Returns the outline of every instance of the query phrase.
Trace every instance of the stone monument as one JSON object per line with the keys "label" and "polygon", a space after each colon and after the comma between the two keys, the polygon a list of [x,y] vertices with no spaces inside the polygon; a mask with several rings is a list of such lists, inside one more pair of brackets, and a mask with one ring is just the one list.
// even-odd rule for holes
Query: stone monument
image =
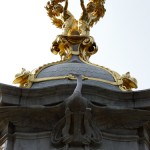
{"label": "stone monument", "polygon": [[[16,75],[13,84],[19,84],[19,87],[2,84],[0,84],[0,95],[1,99],[0,112],[0,141],[1,149],[10,150],[150,150],[150,90],[136,91],[132,91],[133,88],[137,88],[137,80],[131,76],[129,72],[123,75],[121,75],[114,71],[105,67],[93,64],[89,61],[90,57],[99,50],[94,39],[90,34],[90,28],[105,15],[105,10],[104,5],[106,0],[92,0],[85,6],[84,1],[80,0],[80,5],[82,12],[80,19],[77,21],[68,9],[68,0],[49,0],[45,7],[50,18],[53,24],[62,29],[62,34],[58,35],[52,44],[51,52],[60,55],[61,59],[60,61],[42,65],[33,71],[28,71],[23,68],[21,72]],[[64,7],[61,3],[64,2]]]}

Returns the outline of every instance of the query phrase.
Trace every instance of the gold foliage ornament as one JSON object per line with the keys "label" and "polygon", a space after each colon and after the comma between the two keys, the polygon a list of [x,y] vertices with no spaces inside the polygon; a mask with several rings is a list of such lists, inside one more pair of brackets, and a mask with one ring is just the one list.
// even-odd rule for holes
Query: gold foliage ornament
{"label": "gold foliage ornament", "polygon": [[68,6],[68,0],[65,1],[65,5],[64,7],[60,4],[59,3],[64,1],[54,0],[50,0],[52,1],[48,1],[46,6],[45,7],[47,11],[48,16],[49,16],[52,21],[53,24],[57,27],[62,29],[63,31],[62,35],[71,35],[72,30],[73,31],[77,31],[78,30],[77,21],[71,13],[67,10]]}
{"label": "gold foliage ornament", "polygon": [[[98,48],[95,42],[93,37],[89,36],[70,36],[58,35],[52,44],[51,52],[56,55],[59,54],[61,58],[61,60],[65,61],[66,60],[70,60],[73,55],[77,55],[83,59],[83,60],[88,62],[90,57],[98,51]],[[78,45],[76,51],[74,50],[73,45]]]}
{"label": "gold foliage ornament", "polygon": [[92,0],[88,3],[86,7],[85,8],[84,1],[85,0],[80,0],[80,2],[82,10],[83,11],[81,16],[79,20],[79,31],[81,35],[89,35],[90,27],[91,27],[98,22],[100,18],[104,16],[106,9],[105,11],[104,5],[105,1],[103,0]]}
{"label": "gold foliage ornament", "polygon": [[15,75],[15,80],[14,78],[13,84],[19,84],[19,87],[27,87],[29,83],[30,83],[29,78],[30,77],[32,73],[31,72],[26,70],[27,69],[22,68],[22,71],[19,73]]}
{"label": "gold foliage ornament", "polygon": [[53,43],[52,44],[51,52],[56,55],[59,54],[61,58],[61,60],[65,61],[63,60],[69,60],[70,59],[72,54],[71,53],[72,49],[70,44],[65,37],[64,39],[63,36],[57,36]]}
{"label": "gold foliage ornament", "polygon": [[63,30],[62,34],[65,35],[69,36],[70,35],[89,35],[90,27],[91,27],[96,23],[98,22],[100,18],[104,16],[106,10],[104,9],[105,0],[90,0],[90,1],[85,8],[84,1],[85,0],[80,0],[80,3],[82,10],[83,11],[79,20],[76,20],[69,10],[68,9],[68,0],[65,0],[64,8],[60,3],[64,1],[64,0],[51,0],[49,1],[48,1],[46,6],[45,7],[46,10],[48,15],[52,21],[53,24],[57,27]]}
{"label": "gold foliage ornament", "polygon": [[126,73],[121,76],[121,80],[123,81],[122,87],[126,90],[130,90],[129,91],[133,88],[137,88],[137,80],[135,78],[131,77],[130,72],[128,72]]}

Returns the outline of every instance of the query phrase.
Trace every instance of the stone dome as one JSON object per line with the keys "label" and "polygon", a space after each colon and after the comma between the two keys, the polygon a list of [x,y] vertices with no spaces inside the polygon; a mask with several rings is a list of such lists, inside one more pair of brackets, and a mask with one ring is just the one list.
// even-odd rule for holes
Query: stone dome
{"label": "stone dome", "polygon": [[[61,62],[61,61],[56,63],[44,65],[45,66],[40,67],[36,74],[35,80],[36,79],[41,79],[53,77],[60,77],[67,76],[71,74],[80,74],[86,77],[92,78],[92,81],[91,79],[83,80],[83,85],[89,85],[113,90],[120,91],[120,89],[118,85],[113,85],[109,83],[105,83],[108,81],[109,82],[116,83],[115,79],[111,72],[112,71],[108,69],[100,66],[85,62],[81,61],[77,56],[75,56],[69,61],[65,62]],[[46,87],[59,85],[76,84],[76,80],[70,80],[66,78],[67,79],[61,79],[49,80],[38,82],[33,82],[31,88],[42,88]],[[99,79],[103,81],[99,81],[96,79]]]}

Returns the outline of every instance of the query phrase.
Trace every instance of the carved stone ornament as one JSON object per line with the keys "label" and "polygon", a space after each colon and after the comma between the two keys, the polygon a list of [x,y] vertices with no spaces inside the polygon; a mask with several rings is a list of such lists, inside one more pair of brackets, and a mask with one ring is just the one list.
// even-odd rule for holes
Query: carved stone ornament
{"label": "carved stone ornament", "polygon": [[[8,140],[10,147],[13,140],[15,145],[17,145],[17,150],[18,150],[20,144],[26,142],[31,144],[22,150],[30,150],[32,144],[33,148],[37,142],[30,142],[41,138],[42,134],[45,136],[43,138],[49,141],[50,148],[44,148],[47,150],[51,149],[74,150],[72,149],[81,150],[111,150],[111,146],[115,147],[115,142],[120,142],[126,141],[126,147],[136,139],[144,142],[149,141],[148,136],[144,135],[147,139],[144,139],[140,132],[139,134],[142,138],[137,139],[135,135],[129,136],[130,135],[124,136],[120,134],[125,131],[134,133],[134,130],[144,128],[148,134],[149,130],[149,125],[150,115],[149,106],[150,104],[148,100],[149,96],[149,91],[145,92],[146,91],[135,93],[134,91],[134,100],[133,97],[133,93],[116,92],[103,89],[93,88],[84,86],[84,94],[90,92],[91,96],[86,97],[81,95],[82,85],[82,75],[75,74],[71,75],[77,78],[77,85],[73,93],[65,98],[63,94],[68,93],[69,87],[63,93],[61,87],[52,87],[40,89],[22,89],[4,85],[0,88],[3,94],[0,109],[0,122],[1,136],[0,140],[2,144],[6,139],[7,131],[11,135]],[[29,132],[28,134],[24,133],[14,133],[17,131]],[[106,142],[112,141],[113,144],[109,146]],[[42,131],[48,131],[48,134],[40,133]],[[38,149],[42,150],[43,146],[42,144]],[[56,101],[57,93],[60,97]],[[117,132],[113,135],[115,128]],[[109,130],[112,135],[107,133]],[[102,102],[102,98],[106,99]],[[92,95],[93,92],[94,98]]]}
{"label": "carved stone ornament", "polygon": [[80,75],[76,75],[77,77],[77,86],[73,93],[70,97],[65,100],[65,115],[56,125],[52,132],[52,143],[55,145],[59,145],[64,144],[66,150],[72,145],[81,147],[84,146],[85,150],[89,150],[91,146],[92,147],[100,144],[102,140],[102,136],[101,132],[92,120],[92,111],[90,107],[89,102],[86,98],[82,97],[81,93],[82,81],[82,76]]}

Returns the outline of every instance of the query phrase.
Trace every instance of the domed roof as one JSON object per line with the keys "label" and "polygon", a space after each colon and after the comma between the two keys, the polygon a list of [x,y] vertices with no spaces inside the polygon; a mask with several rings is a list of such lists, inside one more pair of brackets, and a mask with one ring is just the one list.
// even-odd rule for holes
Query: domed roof
{"label": "domed roof", "polygon": [[53,86],[76,84],[76,79],[74,75],[78,74],[82,75],[83,81],[83,85],[86,85],[99,87],[112,90],[121,91],[119,90],[126,91],[127,91],[137,87],[136,80],[136,79],[131,77],[129,72],[121,76],[117,73],[107,68],[101,66],[95,65],[89,62],[89,58],[94,54],[96,53],[98,49],[93,37],[89,36],[70,36],[58,35],[52,44],[52,46],[51,51],[55,54],[59,54],[61,57],[61,61],[44,65],[38,68],[34,73],[26,70],[22,68],[22,72],[16,75],[13,83],[18,84],[20,84],[20,87],[33,88],[42,88],[46,87]]}
{"label": "domed roof", "polygon": [[86,63],[80,60],[79,60],[77,56],[74,56],[70,61],[64,62],[59,62],[45,65],[39,68],[39,70],[37,70],[35,78],[35,82],[32,84],[31,88],[42,88],[50,86],[62,85],[71,84],[76,84],[76,81],[74,80],[70,80],[69,75],[80,74],[83,76],[83,84],[95,86],[109,89],[114,90],[120,91],[120,89],[118,85],[112,85],[117,83],[116,82],[116,81],[113,75],[112,76],[113,72],[112,71],[106,68],[96,65],[90,63]]}

